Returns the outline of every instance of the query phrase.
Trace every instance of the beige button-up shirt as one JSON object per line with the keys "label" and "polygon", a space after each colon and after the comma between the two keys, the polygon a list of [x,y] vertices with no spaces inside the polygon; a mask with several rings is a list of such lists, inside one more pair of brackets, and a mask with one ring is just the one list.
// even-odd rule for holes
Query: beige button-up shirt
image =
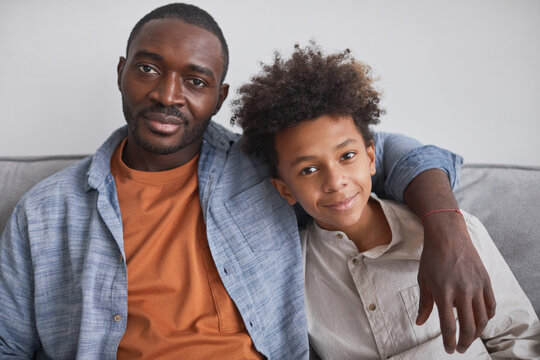
{"label": "beige button-up shirt", "polygon": [[423,244],[423,228],[417,217],[404,206],[390,201],[380,200],[373,196],[381,205],[392,231],[391,243],[360,253],[353,242],[342,232],[324,230],[313,221],[302,234],[305,266],[306,307],[310,342],[321,359],[476,359],[540,359],[540,324],[532,306],[480,221],[471,215],[463,212],[470,236],[490,276],[497,303],[496,316],[490,320],[481,337],[474,342],[465,354],[448,355],[444,350],[437,312],[435,308],[427,322],[420,327],[415,324],[418,309],[419,289],[417,282],[418,265]]}

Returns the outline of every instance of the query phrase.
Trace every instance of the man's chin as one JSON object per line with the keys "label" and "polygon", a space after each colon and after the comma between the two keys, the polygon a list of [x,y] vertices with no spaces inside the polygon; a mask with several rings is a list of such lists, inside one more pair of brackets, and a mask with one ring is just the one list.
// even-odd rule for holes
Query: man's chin
{"label": "man's chin", "polygon": [[167,155],[175,153],[179,151],[185,147],[184,144],[157,144],[143,141],[138,143],[139,146],[146,151],[158,155]]}
{"label": "man's chin", "polygon": [[181,139],[174,140],[172,136],[169,136],[161,134],[156,134],[154,133],[150,134],[150,139],[147,138],[147,136],[142,136],[139,132],[135,132],[132,137],[139,148],[149,153],[160,155],[166,155],[174,153],[180,150],[185,147]]}
{"label": "man's chin", "polygon": [[201,141],[205,129],[208,124],[204,126],[196,127],[195,129],[183,128],[173,134],[168,134],[156,131],[143,126],[139,123],[131,124],[128,122],[130,134],[139,148],[149,153],[157,155],[167,155],[179,152],[181,150],[189,147],[195,143]]}

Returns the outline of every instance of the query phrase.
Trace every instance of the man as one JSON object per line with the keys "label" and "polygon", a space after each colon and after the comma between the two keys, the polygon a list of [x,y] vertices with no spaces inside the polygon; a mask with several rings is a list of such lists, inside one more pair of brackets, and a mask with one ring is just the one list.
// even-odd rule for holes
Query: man
{"label": "man", "polygon": [[[92,156],[51,177],[30,191],[18,204],[0,240],[0,353],[2,357],[71,359],[202,358],[241,358],[300,359],[308,356],[300,246],[295,215],[272,187],[264,160],[248,157],[241,151],[242,139],[209,120],[218,112],[229,91],[224,81],[228,64],[228,48],[219,27],[207,12],[191,5],[173,4],[158,8],[141,19],[129,37],[126,55],[118,63],[118,80],[127,127],[117,130]],[[418,323],[425,322],[436,299],[448,352],[455,349],[453,306],[457,306],[462,325],[458,350],[463,351],[483,329],[495,306],[488,278],[469,240],[461,217],[437,212],[425,219],[426,242],[419,279],[422,290]],[[406,201],[417,214],[457,205],[450,191],[461,159],[435,147],[418,147],[414,140],[379,135],[376,141],[385,159],[378,166],[388,179],[375,179],[384,192]]]}

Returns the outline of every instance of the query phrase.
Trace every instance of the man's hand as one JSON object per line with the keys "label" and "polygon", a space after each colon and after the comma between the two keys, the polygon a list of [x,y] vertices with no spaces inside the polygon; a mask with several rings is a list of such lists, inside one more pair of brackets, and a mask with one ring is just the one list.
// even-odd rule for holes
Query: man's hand
{"label": "man's hand", "polygon": [[449,353],[453,353],[456,348],[456,325],[453,308],[457,310],[460,331],[457,352],[464,353],[470,345],[483,331],[489,319],[494,316],[496,305],[489,277],[471,241],[461,214],[454,212],[441,212],[432,214],[425,218],[424,227],[425,246],[421,256],[418,278],[420,289],[420,300],[418,317],[416,321],[417,325],[422,325],[428,318],[432,310],[434,301],[437,305],[445,350]]}
{"label": "man's hand", "polygon": [[[418,280],[420,291],[419,313],[416,322],[419,325],[423,324],[428,318],[433,308],[433,303],[437,305],[445,350],[452,354],[456,348],[456,324],[453,309],[457,309],[460,331],[457,352],[464,353],[470,345],[483,331],[489,319],[494,316],[496,305],[489,277],[471,241],[462,215],[456,212],[436,212],[426,217],[424,223],[424,248],[421,256]],[[419,217],[433,210],[458,208],[458,206],[451,190],[447,175],[443,170],[433,169],[419,174],[408,186],[404,193],[404,200]]]}

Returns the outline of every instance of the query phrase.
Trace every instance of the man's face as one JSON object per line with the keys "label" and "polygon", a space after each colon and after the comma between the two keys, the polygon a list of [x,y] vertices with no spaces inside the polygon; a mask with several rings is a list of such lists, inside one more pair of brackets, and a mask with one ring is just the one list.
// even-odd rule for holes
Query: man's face
{"label": "man's face", "polygon": [[220,84],[224,68],[221,44],[215,35],[197,26],[185,23],[177,19],[152,20],[143,26],[130,45],[127,59],[121,57],[118,67],[118,83],[122,96],[124,114],[128,125],[128,144],[126,149],[131,159],[142,159],[158,155],[173,155],[180,164],[189,160],[199,151],[203,134],[213,114],[217,112],[227,95],[228,84]]}
{"label": "man's face", "polygon": [[359,222],[371,192],[371,177],[375,172],[375,157],[373,144],[366,146],[362,136],[351,117],[340,117],[325,115],[316,119],[302,122],[296,126],[279,132],[275,137],[275,146],[278,156],[278,173],[280,178],[271,180],[282,196],[291,204],[299,202],[306,212],[312,216],[320,226],[326,229],[346,231],[354,227]]}

